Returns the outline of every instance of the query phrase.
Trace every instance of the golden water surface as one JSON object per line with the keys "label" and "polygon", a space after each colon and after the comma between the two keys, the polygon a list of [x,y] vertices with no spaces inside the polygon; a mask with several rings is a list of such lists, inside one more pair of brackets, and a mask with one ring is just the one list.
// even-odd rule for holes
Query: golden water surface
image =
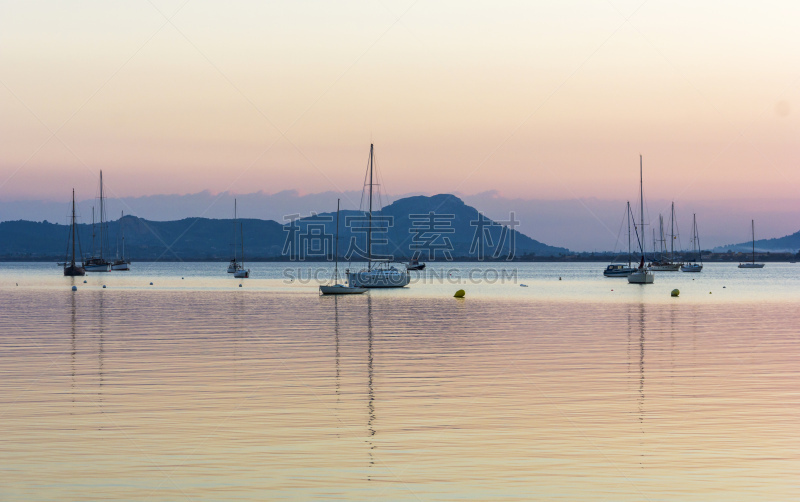
{"label": "golden water surface", "polygon": [[371,292],[363,296],[335,297],[241,289],[228,291],[13,289],[0,289],[0,501],[249,500],[797,500],[800,496],[800,342],[797,337],[800,315],[793,302],[599,302],[513,298],[453,299]]}

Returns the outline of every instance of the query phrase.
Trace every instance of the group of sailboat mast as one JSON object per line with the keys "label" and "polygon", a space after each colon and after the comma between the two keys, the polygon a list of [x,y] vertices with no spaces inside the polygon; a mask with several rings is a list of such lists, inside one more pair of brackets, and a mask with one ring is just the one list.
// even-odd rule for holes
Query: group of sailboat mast
{"label": "group of sailboat mast", "polygon": [[83,275],[88,272],[130,271],[130,261],[126,260],[123,224],[124,212],[120,216],[119,225],[122,242],[122,256],[119,255],[119,241],[118,243],[116,259],[112,262],[107,259],[108,233],[106,218],[105,201],[103,174],[101,169],[99,180],[99,215],[100,219],[99,232],[99,246],[97,246],[95,229],[94,206],[92,210],[92,245],[91,256],[85,260],[81,255],[81,267],[76,266],[75,244],[78,239],[77,232],[77,222],[75,206],[75,190],[73,192],[70,239],[72,243],[72,252],[65,264],[64,274],[72,276],[77,275]]}

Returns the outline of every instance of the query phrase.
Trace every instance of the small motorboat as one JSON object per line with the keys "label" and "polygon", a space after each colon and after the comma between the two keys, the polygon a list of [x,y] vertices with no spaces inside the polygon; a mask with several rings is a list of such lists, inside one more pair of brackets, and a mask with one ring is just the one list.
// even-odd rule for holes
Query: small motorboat
{"label": "small motorboat", "polygon": [[609,264],[603,273],[605,277],[627,277],[637,270],[629,265],[621,264]]}
{"label": "small motorboat", "polygon": [[367,291],[368,288],[352,287],[337,283],[333,285],[323,285],[319,286],[320,294],[325,295],[359,294],[361,294]]}

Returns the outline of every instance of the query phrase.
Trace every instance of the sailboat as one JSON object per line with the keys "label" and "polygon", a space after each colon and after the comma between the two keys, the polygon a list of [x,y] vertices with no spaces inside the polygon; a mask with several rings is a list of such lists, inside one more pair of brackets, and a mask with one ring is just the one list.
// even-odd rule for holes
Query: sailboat
{"label": "sailboat", "polygon": [[[650,262],[649,267],[651,271],[676,271],[681,270],[681,263],[673,261],[674,259],[674,243],[675,237],[674,224],[675,218],[674,203],[673,201],[671,208],[671,235],[670,233],[671,243],[670,250],[668,256],[665,241],[665,235],[664,230],[663,217],[659,214],[660,233],[661,253],[659,260]],[[654,245],[654,252],[655,250],[655,243]]]}
{"label": "sailboat", "polygon": [[120,259],[119,252],[119,241],[118,239],[117,257],[111,265],[111,271],[130,271],[130,261],[125,260],[125,242],[123,220],[124,216],[124,212],[122,212],[119,222],[120,231],[121,235],[121,242],[122,254]]}
{"label": "sailboat", "polygon": [[630,225],[631,215],[630,202],[627,202],[626,209],[626,214],[628,234],[628,260],[627,265],[620,263],[612,263],[607,266],[603,273],[605,277],[627,277],[637,269],[632,267],[631,260],[631,242]]}
{"label": "sailboat", "polygon": [[[68,254],[67,259],[64,264],[63,272],[64,276],[84,276],[86,272],[84,268],[76,264],[76,225],[75,196],[73,188],[72,207],[72,212],[70,228],[70,236],[68,239]],[[71,254],[69,256],[70,242],[71,240]]]}
{"label": "sailboat", "polygon": [[231,260],[227,269],[227,273],[235,273],[243,268],[241,264],[237,261],[236,252],[237,243],[236,242],[236,234],[237,212],[237,202],[235,198],[234,219],[233,242],[233,248],[234,256]]}
{"label": "sailboat", "polygon": [[250,269],[244,269],[244,258],[243,235],[243,225],[244,224],[240,223],[241,250],[241,262],[239,263],[240,269],[234,272],[234,278],[249,278]]}
{"label": "sailboat", "polygon": [[[94,241],[92,250],[93,256],[83,262],[83,266],[87,272],[109,272],[111,269],[111,263],[104,258],[104,251],[106,250],[108,237],[105,220],[104,191],[102,169],[100,172],[100,202],[99,215],[100,219],[99,232],[99,254],[95,256]],[[94,237],[94,227],[93,229],[93,239]]]}
{"label": "sailboat", "polygon": [[640,154],[640,228],[642,231],[640,237],[637,231],[637,239],[639,243],[641,255],[640,263],[638,269],[628,276],[628,282],[632,284],[652,284],[654,281],[654,275],[645,265],[644,236],[644,221],[643,198],[642,156]]}
{"label": "sailboat", "polygon": [[755,263],[755,247],[754,220],[751,220],[752,242],[752,258],[751,262],[745,262],[739,263],[738,268],[764,268],[764,263]]}
{"label": "sailboat", "polygon": [[367,288],[347,286],[339,283],[338,270],[338,253],[339,223],[340,199],[337,199],[336,228],[336,234],[334,251],[335,255],[335,264],[334,273],[332,279],[333,284],[321,285],[319,287],[320,294],[324,295],[347,294],[360,294],[366,292]]}
{"label": "sailboat", "polygon": [[[696,220],[696,214],[693,214],[692,244],[692,248],[695,254],[695,259],[681,266],[681,272],[701,272],[703,267],[697,227]],[[699,259],[700,263],[697,263]]]}
{"label": "sailboat", "polygon": [[363,288],[392,288],[405,287],[409,282],[409,270],[399,270],[390,264],[389,260],[374,259],[372,251],[372,219],[374,179],[374,145],[370,144],[370,148],[368,174],[369,172],[369,204],[367,236],[367,268],[352,273],[348,268],[346,272],[349,286]]}

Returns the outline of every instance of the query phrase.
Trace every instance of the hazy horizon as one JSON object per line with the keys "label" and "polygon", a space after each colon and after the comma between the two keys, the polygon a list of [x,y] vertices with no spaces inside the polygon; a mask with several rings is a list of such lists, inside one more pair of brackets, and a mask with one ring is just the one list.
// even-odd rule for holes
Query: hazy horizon
{"label": "hazy horizon", "polygon": [[[521,232],[548,245],[566,247],[574,251],[612,251],[627,248],[627,236],[623,221],[626,201],[594,198],[574,199],[516,199],[504,197],[494,190],[475,194],[455,193],[463,201],[496,220],[506,220],[513,210]],[[207,191],[184,195],[166,194],[105,200],[108,218],[116,221],[121,211],[150,220],[165,221],[199,217],[228,219],[233,217],[233,200],[238,199],[238,215],[243,218],[269,219],[284,223],[286,216],[295,214],[306,215],[335,211],[337,197],[342,199],[342,209],[358,209],[361,191],[301,194],[294,189],[271,194],[262,192],[242,193],[214,193]],[[679,248],[688,248],[692,214],[696,212],[703,249],[748,241],[750,233],[750,219],[756,219],[756,239],[778,238],[797,232],[800,228],[800,203],[794,199],[764,200],[757,211],[735,200],[710,202],[675,201]],[[0,201],[0,222],[20,219],[64,223],[68,222],[69,200],[46,201],[26,200]],[[650,248],[652,225],[657,225],[659,213],[663,215],[667,226],[671,201],[660,199],[646,200],[647,243]],[[78,212],[82,223],[91,223],[91,207],[97,205],[97,199],[83,197],[78,193]],[[383,196],[384,204],[412,195],[435,195],[417,192],[407,194]]]}

